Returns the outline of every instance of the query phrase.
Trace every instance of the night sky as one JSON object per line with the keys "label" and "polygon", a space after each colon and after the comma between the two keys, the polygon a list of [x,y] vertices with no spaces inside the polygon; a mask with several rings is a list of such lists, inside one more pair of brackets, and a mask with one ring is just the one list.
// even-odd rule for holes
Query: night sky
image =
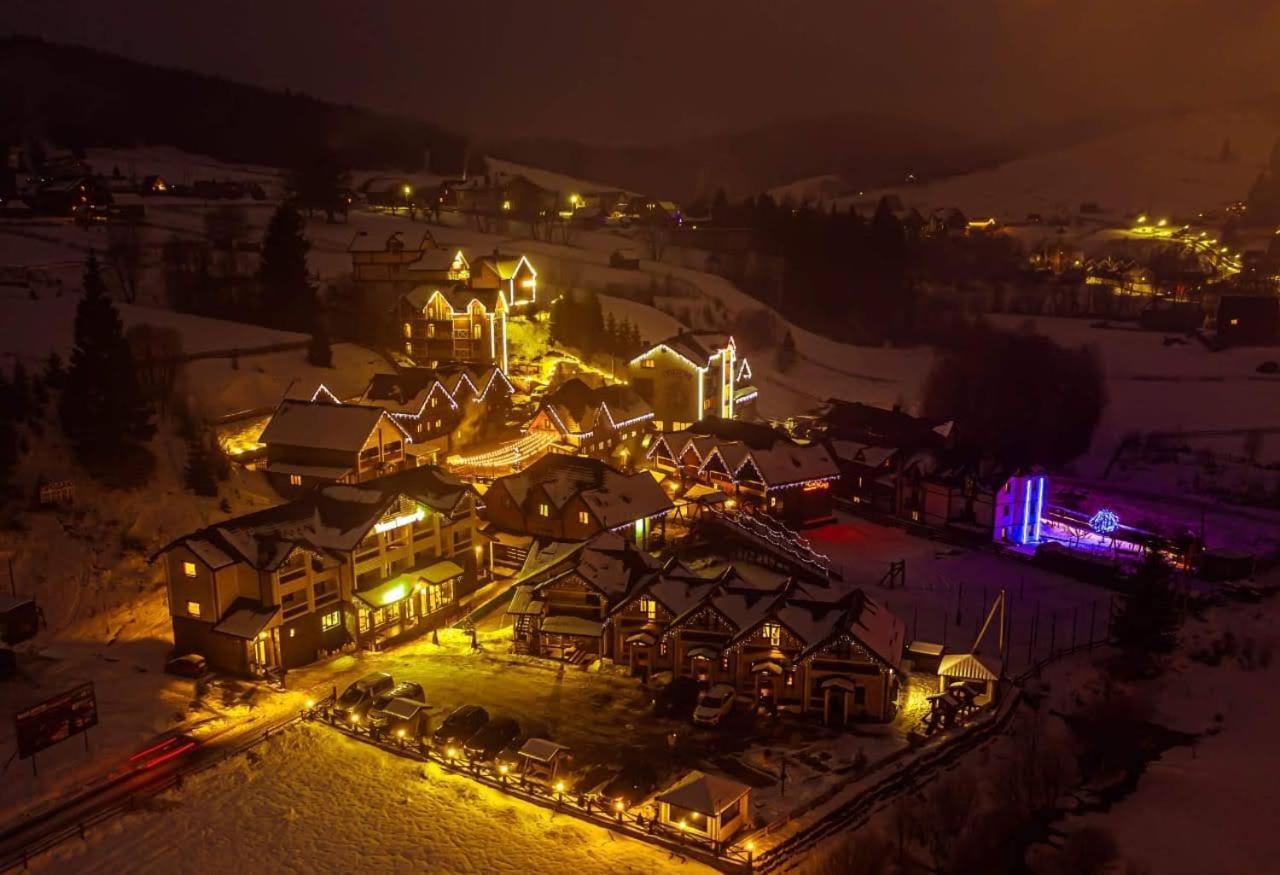
{"label": "night sky", "polygon": [[564,136],[600,143],[661,142],[791,118],[847,110],[893,113],[981,135],[1033,123],[1134,108],[1197,107],[1275,91],[1280,83],[1280,55],[1273,44],[1280,29],[1280,3],[1255,0],[1120,2],[1113,0],[1021,0],[961,3],[866,0],[808,2],[551,0],[515,2],[353,2],[349,0],[174,2],[46,0],[10,5],[5,15],[10,30],[109,50],[136,58],[431,119],[480,136]]}

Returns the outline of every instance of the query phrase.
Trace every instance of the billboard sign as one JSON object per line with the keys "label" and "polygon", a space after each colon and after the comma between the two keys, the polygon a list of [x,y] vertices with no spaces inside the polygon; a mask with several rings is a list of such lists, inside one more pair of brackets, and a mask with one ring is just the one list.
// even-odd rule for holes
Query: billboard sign
{"label": "billboard sign", "polygon": [[17,713],[15,717],[15,724],[19,756],[24,759],[99,724],[94,686],[89,682],[57,695]]}

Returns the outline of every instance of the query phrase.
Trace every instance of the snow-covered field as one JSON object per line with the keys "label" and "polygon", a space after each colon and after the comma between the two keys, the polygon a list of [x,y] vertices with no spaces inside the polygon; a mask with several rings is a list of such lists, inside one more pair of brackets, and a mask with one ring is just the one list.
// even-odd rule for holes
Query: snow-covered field
{"label": "snow-covered field", "polygon": [[[1056,151],[1047,151],[988,169],[920,185],[865,192],[864,197],[818,198],[824,206],[847,207],[851,202],[872,203],[884,193],[898,194],[905,203],[924,209],[955,206],[972,216],[995,216],[1006,222],[1025,220],[1028,214],[1075,215],[1083,203],[1095,203],[1111,217],[1143,213],[1191,216],[1243,198],[1280,132],[1280,123],[1260,111],[1222,109],[1205,111],[1135,126]],[[801,180],[787,190],[817,198],[822,192],[822,180]],[[1229,139],[1232,159],[1221,161],[1223,143]]]}
{"label": "snow-covered field", "polygon": [[353,872],[524,873],[574,872],[583,875],[613,875],[617,873],[701,873],[713,870],[674,858],[668,852],[512,798],[436,767],[394,757],[319,725],[303,725],[279,734],[252,752],[200,775],[151,802],[148,811],[121,818],[91,833],[85,843],[68,843],[35,865],[48,871],[209,873],[226,871],[236,863],[286,872]]}
{"label": "snow-covered field", "polygon": [[[1280,776],[1273,750],[1276,723],[1280,722],[1280,665],[1242,662],[1240,648],[1248,646],[1255,656],[1265,652],[1270,656],[1280,645],[1280,604],[1273,598],[1257,606],[1234,606],[1217,612],[1205,622],[1193,621],[1184,633],[1185,650],[1196,650],[1230,630],[1236,639],[1237,652],[1214,668],[1181,656],[1154,693],[1155,719],[1177,730],[1205,734],[1195,746],[1173,748],[1148,767],[1135,793],[1104,814],[1088,815],[1082,822],[1112,830],[1126,856],[1147,862],[1158,875],[1200,875],[1207,872],[1259,875],[1275,872],[1280,852],[1280,833],[1276,832],[1274,812],[1280,809]],[[1082,820],[1074,818],[1067,825],[1076,827]]]}

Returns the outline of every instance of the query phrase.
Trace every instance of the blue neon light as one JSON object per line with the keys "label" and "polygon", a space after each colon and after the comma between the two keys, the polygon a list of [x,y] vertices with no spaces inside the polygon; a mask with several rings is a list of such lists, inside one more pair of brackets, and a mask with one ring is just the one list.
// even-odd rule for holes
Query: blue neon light
{"label": "blue neon light", "polygon": [[1041,539],[1041,529],[1043,513],[1043,508],[1045,481],[1046,477],[1042,476],[1038,478],[1037,496],[1034,521],[1034,540],[1038,543]]}
{"label": "blue neon light", "polygon": [[1114,511],[1104,508],[1095,513],[1089,520],[1089,526],[1095,533],[1102,534],[1110,534],[1117,530],[1120,524],[1119,517]]}
{"label": "blue neon light", "polygon": [[1024,544],[1028,543],[1028,524],[1030,516],[1031,490],[1031,483],[1029,479],[1026,483],[1024,498],[1024,507],[1022,519],[1020,543]]}

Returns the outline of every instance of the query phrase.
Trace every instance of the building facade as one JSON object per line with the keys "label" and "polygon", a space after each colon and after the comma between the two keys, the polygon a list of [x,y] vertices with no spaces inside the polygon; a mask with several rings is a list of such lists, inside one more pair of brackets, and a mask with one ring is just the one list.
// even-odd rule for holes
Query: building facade
{"label": "building facade", "polygon": [[507,322],[509,302],[502,290],[472,290],[460,284],[450,289],[421,285],[399,299],[398,314],[404,353],[420,366],[434,368],[446,363],[497,365],[505,372],[508,368]]}
{"label": "building facade", "polygon": [[624,385],[589,387],[581,378],[572,378],[548,394],[528,426],[529,431],[553,436],[555,441],[553,451],[596,458],[621,468],[631,467],[642,456],[644,440],[654,413],[646,402]]}
{"label": "building facade", "polygon": [[681,430],[708,416],[730,419],[751,417],[758,392],[750,382],[751,374],[748,362],[738,355],[736,343],[730,335],[707,332],[686,332],[658,343],[631,360],[629,364],[630,385],[653,408],[655,427],[661,430]]}
{"label": "building facade", "polygon": [[201,653],[218,670],[241,675],[264,675],[298,667],[344,647],[378,648],[437,626],[455,615],[458,600],[474,589],[477,577],[477,497],[473,489],[433,468],[422,467],[359,484],[324,486],[300,499],[210,526],[177,538],[156,555],[164,563],[176,654]]}
{"label": "building facade", "polygon": [[266,460],[264,469],[273,487],[283,495],[292,495],[325,483],[354,483],[391,473],[415,464],[408,450],[412,438],[402,425],[380,407],[357,404],[340,404],[336,399],[307,401],[286,399],[277,408],[258,439],[265,447]]}

